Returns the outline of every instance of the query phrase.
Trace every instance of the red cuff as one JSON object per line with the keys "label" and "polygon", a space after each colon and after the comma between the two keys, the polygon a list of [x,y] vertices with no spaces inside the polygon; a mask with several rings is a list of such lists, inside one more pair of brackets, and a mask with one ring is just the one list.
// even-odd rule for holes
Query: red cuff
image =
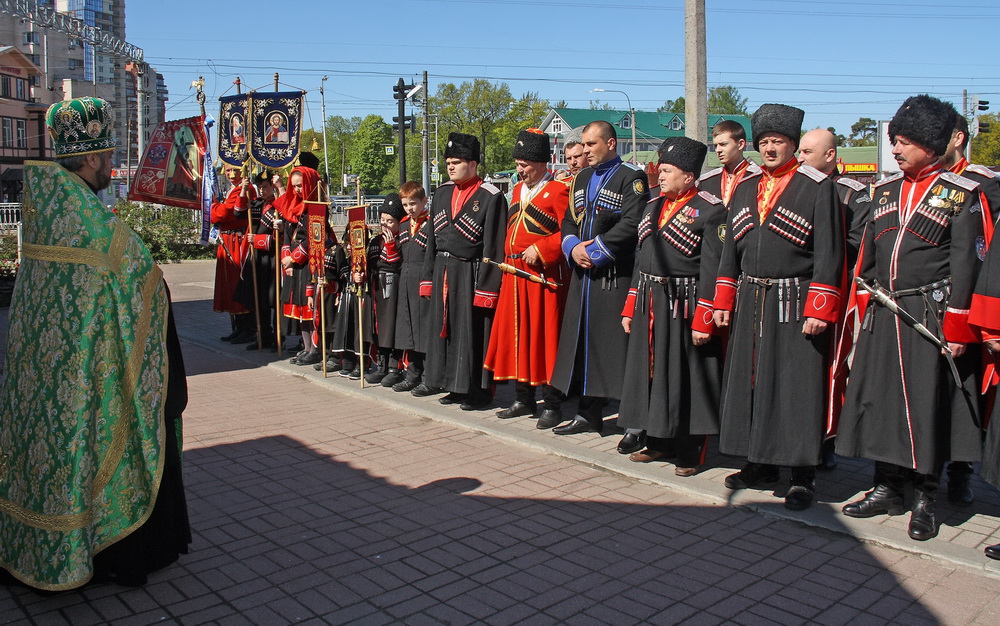
{"label": "red cuff", "polygon": [[302,246],[298,246],[291,252],[291,256],[292,260],[295,264],[301,264],[305,262],[308,258],[308,253]]}
{"label": "red cuff", "polygon": [[419,288],[419,296],[424,297],[430,297],[432,294],[432,281],[421,281]]}
{"label": "red cuff", "polygon": [[979,341],[979,337],[969,324],[969,310],[963,310],[953,309],[949,307],[946,311],[943,322],[943,329],[945,340],[951,343],[973,343]]}
{"label": "red cuff", "polygon": [[691,319],[691,330],[709,334],[714,334],[716,327],[714,323],[714,306],[711,301],[699,300],[696,307],[693,317]]}
{"label": "red cuff", "polygon": [[839,319],[841,294],[839,287],[827,285],[814,282],[810,286],[806,299],[803,315],[805,317],[819,319],[835,325]]}
{"label": "red cuff", "polygon": [[621,314],[622,317],[633,318],[637,296],[637,289],[633,288],[630,288],[623,307]]}
{"label": "red cuff", "polygon": [[996,333],[1000,333],[1000,297],[993,297],[980,294],[974,294],[972,298],[972,302],[968,319],[969,324],[977,327],[983,331],[984,335],[989,331]]}
{"label": "red cuff", "polygon": [[717,280],[713,305],[714,310],[725,311],[732,311],[734,307],[736,297],[737,285],[736,280],[728,277],[719,276]]}
{"label": "red cuff", "polygon": [[499,293],[476,290],[474,296],[473,305],[477,307],[492,309],[496,308],[498,301]]}
{"label": "red cuff", "polygon": [[313,297],[315,294],[315,285],[311,283],[306,285],[305,291],[305,295],[308,297]]}
{"label": "red cuff", "polygon": [[271,245],[272,236],[265,234],[257,234],[253,236],[253,245],[255,249],[261,250],[265,250],[270,249]]}

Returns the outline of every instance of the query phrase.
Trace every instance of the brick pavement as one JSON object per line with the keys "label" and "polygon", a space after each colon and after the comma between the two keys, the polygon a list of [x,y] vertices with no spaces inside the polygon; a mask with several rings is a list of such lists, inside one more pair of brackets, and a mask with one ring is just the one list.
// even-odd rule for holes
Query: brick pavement
{"label": "brick pavement", "polygon": [[[612,452],[618,436],[558,438],[534,429],[530,420],[500,420],[381,389],[364,390],[342,378],[322,381],[289,365],[260,367],[273,357],[211,342],[227,326],[220,315],[206,314],[211,284],[203,264],[168,266],[188,368],[191,399],[185,418],[185,470],[195,543],[179,563],[152,576],[148,586],[133,590],[102,584],[52,597],[17,588],[0,588],[0,615],[5,623],[326,623],[722,623],[998,623],[1000,609],[989,604],[999,595],[1000,581],[970,536],[998,539],[994,500],[979,503],[968,513],[951,512],[941,538],[917,546],[905,538],[905,516],[885,523],[847,519],[835,512],[854,484],[846,463],[820,486],[823,503],[802,515],[786,512],[771,494],[741,494],[731,500],[719,483],[729,469],[715,465],[692,479],[675,479],[669,465],[635,466]],[[887,546],[877,533],[900,534],[904,549]],[[979,485],[980,499],[995,497]]]}

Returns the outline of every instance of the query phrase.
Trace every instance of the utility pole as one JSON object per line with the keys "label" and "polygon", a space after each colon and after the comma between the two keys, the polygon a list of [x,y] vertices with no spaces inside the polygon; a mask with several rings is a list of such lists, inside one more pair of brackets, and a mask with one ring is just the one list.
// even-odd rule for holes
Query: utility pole
{"label": "utility pole", "polygon": [[414,120],[412,116],[405,116],[405,107],[406,101],[414,87],[412,84],[407,85],[401,77],[393,88],[394,92],[394,97],[397,101],[398,105],[398,117],[393,118],[393,129],[399,132],[398,142],[400,187],[406,182],[405,136],[407,129],[412,129]]}
{"label": "utility pole", "polygon": [[423,167],[422,168],[422,183],[425,193],[429,193],[430,172],[429,153],[429,98],[428,71],[423,71],[423,81],[424,101],[422,127],[421,135]]}
{"label": "utility pole", "polygon": [[137,146],[138,158],[141,159],[145,149],[146,135],[147,125],[146,127],[145,104],[145,87],[144,83],[147,67],[144,61],[136,63],[136,95],[138,112],[137,113],[138,122],[137,127]]}
{"label": "utility pole", "polygon": [[321,112],[323,119],[322,126],[325,169],[325,173],[329,183],[330,174],[329,169],[327,138],[326,126],[327,120],[324,84],[328,80],[328,76],[324,75],[321,80],[320,92],[321,96]]}
{"label": "utility pole", "polygon": [[685,135],[689,138],[705,143],[708,141],[707,114],[707,77],[705,0],[685,0]]}

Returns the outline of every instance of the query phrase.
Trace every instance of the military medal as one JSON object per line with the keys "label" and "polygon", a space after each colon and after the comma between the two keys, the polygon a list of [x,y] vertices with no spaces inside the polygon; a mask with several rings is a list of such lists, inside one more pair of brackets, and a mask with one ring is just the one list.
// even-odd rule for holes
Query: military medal
{"label": "military medal", "polygon": [[475,200],[473,203],[472,211],[477,213],[480,209],[480,207],[479,200]]}
{"label": "military medal", "polygon": [[932,297],[935,301],[941,303],[944,299],[944,293],[940,289],[936,289],[931,293]]}

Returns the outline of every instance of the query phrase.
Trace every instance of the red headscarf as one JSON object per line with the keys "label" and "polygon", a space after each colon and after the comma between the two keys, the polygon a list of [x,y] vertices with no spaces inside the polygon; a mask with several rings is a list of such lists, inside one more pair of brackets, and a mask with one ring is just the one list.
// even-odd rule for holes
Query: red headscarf
{"label": "red headscarf", "polygon": [[[299,216],[305,212],[305,199],[318,200],[318,187],[320,179],[318,172],[314,169],[302,166],[298,166],[292,169],[289,175],[288,182],[285,192],[272,203],[283,219],[289,221],[298,221]],[[297,194],[291,184],[291,178],[296,172],[302,175],[302,195]]]}

